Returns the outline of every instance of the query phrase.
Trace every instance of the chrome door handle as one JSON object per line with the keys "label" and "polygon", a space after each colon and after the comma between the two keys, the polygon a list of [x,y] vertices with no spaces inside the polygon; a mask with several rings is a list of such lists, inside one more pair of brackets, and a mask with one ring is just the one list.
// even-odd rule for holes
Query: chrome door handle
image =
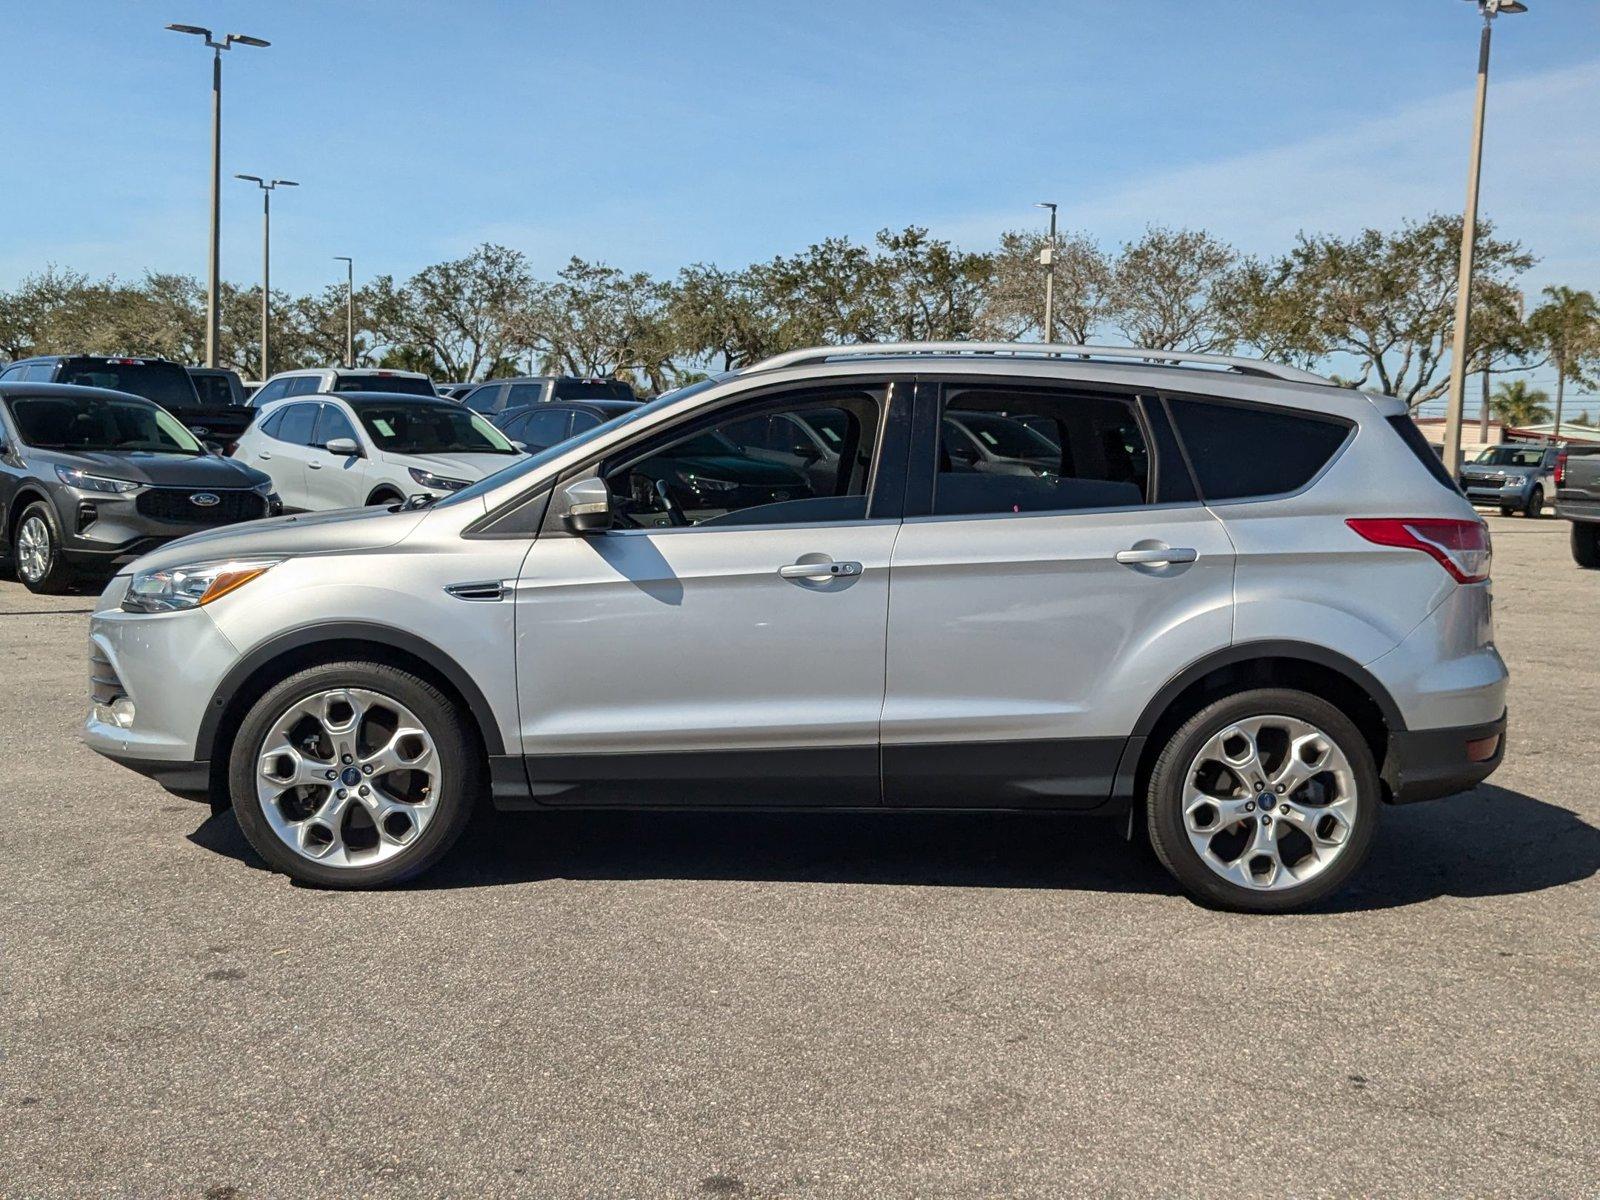
{"label": "chrome door handle", "polygon": [[842,562],[829,561],[812,563],[797,563],[783,566],[778,569],[779,576],[786,579],[824,579],[859,576],[863,570],[861,562],[846,561]]}
{"label": "chrome door handle", "polygon": [[313,461],[306,464],[308,469],[319,470],[323,468],[323,463]]}
{"label": "chrome door handle", "polygon": [[1135,549],[1122,550],[1116,553],[1115,560],[1121,564],[1162,565],[1176,563],[1191,563],[1197,560],[1197,551],[1192,548],[1170,547]]}
{"label": "chrome door handle", "polygon": [[270,460],[273,456],[268,452],[258,452],[257,456],[259,460]]}

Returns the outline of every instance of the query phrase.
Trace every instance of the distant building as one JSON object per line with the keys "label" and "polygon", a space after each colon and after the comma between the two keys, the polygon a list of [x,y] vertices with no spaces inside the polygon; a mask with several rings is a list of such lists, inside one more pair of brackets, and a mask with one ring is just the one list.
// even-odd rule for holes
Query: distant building
{"label": "distant building", "polygon": [[[1499,421],[1491,421],[1488,430],[1488,438],[1484,440],[1480,420],[1469,419],[1463,422],[1462,435],[1463,456],[1469,459],[1476,456],[1482,449],[1505,441],[1542,442],[1557,440],[1554,425],[1550,422],[1522,427],[1503,427]],[[1600,428],[1563,421],[1558,441],[1572,443],[1600,445]],[[1443,448],[1445,420],[1441,417],[1422,417],[1415,422],[1431,444]]]}

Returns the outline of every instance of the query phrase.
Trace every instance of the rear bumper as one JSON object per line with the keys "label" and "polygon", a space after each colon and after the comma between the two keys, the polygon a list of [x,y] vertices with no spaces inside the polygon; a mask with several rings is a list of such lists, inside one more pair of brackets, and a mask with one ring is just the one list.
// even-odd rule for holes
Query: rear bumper
{"label": "rear bumper", "polygon": [[[1506,715],[1495,721],[1478,725],[1391,733],[1381,775],[1391,802],[1400,804],[1435,799],[1471,789],[1490,775],[1501,764],[1505,750]],[[1493,738],[1493,751],[1485,756],[1486,743]]]}
{"label": "rear bumper", "polygon": [[1576,522],[1600,522],[1600,501],[1590,499],[1586,496],[1580,499],[1558,493],[1556,504],[1556,516]]}

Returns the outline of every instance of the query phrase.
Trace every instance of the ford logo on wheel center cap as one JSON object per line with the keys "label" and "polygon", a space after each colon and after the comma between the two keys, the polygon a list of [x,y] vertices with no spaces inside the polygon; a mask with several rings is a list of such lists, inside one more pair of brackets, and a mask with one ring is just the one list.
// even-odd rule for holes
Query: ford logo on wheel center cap
{"label": "ford logo on wheel center cap", "polygon": [[341,775],[341,780],[345,785],[353,787],[361,781],[362,773],[356,767],[352,766],[344,769]]}
{"label": "ford logo on wheel center cap", "polygon": [[200,507],[212,507],[220,504],[220,499],[216,494],[208,492],[198,492],[190,495],[190,503]]}

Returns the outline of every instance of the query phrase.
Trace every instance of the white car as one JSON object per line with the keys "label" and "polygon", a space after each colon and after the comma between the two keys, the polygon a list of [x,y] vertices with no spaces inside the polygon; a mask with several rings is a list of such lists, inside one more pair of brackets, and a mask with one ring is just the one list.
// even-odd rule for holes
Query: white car
{"label": "white car", "polygon": [[292,370],[277,373],[260,385],[250,398],[250,405],[260,408],[274,401],[296,396],[323,393],[367,392],[434,397],[438,394],[430,378],[419,372],[371,368],[318,368]]}
{"label": "white car", "polygon": [[498,471],[520,458],[521,452],[485,419],[451,401],[409,395],[372,393],[316,396],[271,402],[239,440],[233,458],[270,475],[286,511],[312,511],[395,504],[417,494],[441,497]]}

